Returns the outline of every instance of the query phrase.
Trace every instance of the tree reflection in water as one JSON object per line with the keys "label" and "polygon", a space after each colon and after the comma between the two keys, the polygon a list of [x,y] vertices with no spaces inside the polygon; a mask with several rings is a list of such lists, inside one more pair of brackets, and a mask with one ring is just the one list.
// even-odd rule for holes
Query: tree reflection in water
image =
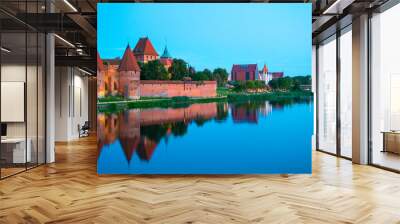
{"label": "tree reflection in water", "polygon": [[295,103],[310,103],[312,100],[287,99],[289,100],[269,101],[253,101],[231,102],[195,104],[170,108],[133,109],[115,113],[98,113],[98,145],[100,154],[104,146],[108,146],[119,140],[127,161],[130,162],[135,151],[142,161],[149,161],[158,145],[163,139],[168,142],[168,136],[180,137],[185,136],[188,132],[189,126],[193,122],[199,127],[203,126],[208,122],[216,121],[217,123],[228,122],[230,114],[234,123],[244,123],[257,124],[260,117],[266,117],[274,110],[280,110]]}

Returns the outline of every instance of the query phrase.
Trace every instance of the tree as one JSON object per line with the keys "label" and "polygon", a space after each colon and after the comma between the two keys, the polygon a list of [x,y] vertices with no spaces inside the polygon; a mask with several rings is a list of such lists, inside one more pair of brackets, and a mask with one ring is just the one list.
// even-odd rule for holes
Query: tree
{"label": "tree", "polygon": [[184,136],[187,132],[188,129],[188,125],[183,122],[175,122],[177,123],[173,123],[171,127],[171,131],[173,135],[173,136],[177,137],[180,136]]}
{"label": "tree", "polygon": [[140,128],[140,132],[142,137],[145,137],[154,141],[157,143],[158,143],[167,135],[169,128],[169,124],[162,124],[160,125],[155,125],[141,126]]}
{"label": "tree", "polygon": [[154,60],[146,63],[141,63],[139,64],[141,68],[141,79],[144,80],[167,80],[169,79],[167,70],[165,68],[163,64],[158,60]]}
{"label": "tree", "polygon": [[204,69],[203,71],[204,75],[208,78],[205,80],[213,80],[212,77],[212,72],[208,69]]}
{"label": "tree", "polygon": [[307,75],[309,76],[296,76],[292,77],[293,81],[298,83],[300,85],[311,85],[311,76]]}
{"label": "tree", "polygon": [[278,90],[294,90],[296,91],[301,90],[300,86],[303,85],[311,85],[311,76],[296,76],[292,77],[284,77],[276,79],[271,80],[268,84],[272,89]]}
{"label": "tree", "polygon": [[246,88],[246,81],[237,81],[233,83],[234,87],[234,91],[239,92],[244,91]]}
{"label": "tree", "polygon": [[226,69],[221,68],[218,68],[214,69],[211,80],[213,80],[217,81],[218,86],[224,86],[226,83],[228,79],[229,74],[228,73],[226,70]]}
{"label": "tree", "polygon": [[197,118],[193,121],[197,124],[196,125],[200,127],[204,125],[208,120],[202,117],[199,117]]}
{"label": "tree", "polygon": [[250,81],[246,81],[245,86],[246,89],[256,89],[256,85],[255,81],[249,80]]}
{"label": "tree", "polygon": [[279,89],[279,86],[278,79],[273,79],[269,81],[268,85],[273,89]]}
{"label": "tree", "polygon": [[265,81],[261,80],[256,80],[255,83],[257,89],[261,89],[266,88],[266,84]]}
{"label": "tree", "polygon": [[187,64],[184,60],[180,59],[173,59],[173,61],[171,67],[170,66],[169,71],[172,75],[171,79],[174,80],[184,80],[182,79],[186,76],[189,76],[189,70]]}
{"label": "tree", "polygon": [[208,80],[209,76],[208,78],[207,74],[202,71],[198,72],[197,72],[192,75],[191,76],[192,80],[195,81],[204,81]]}
{"label": "tree", "polygon": [[291,90],[296,91],[300,91],[301,90],[300,86],[300,82],[296,80],[295,79],[293,86],[292,85]]}
{"label": "tree", "polygon": [[217,114],[215,118],[216,121],[219,122],[226,120],[228,117],[228,110],[225,103],[218,103],[217,106]]}
{"label": "tree", "polygon": [[208,69],[203,69],[205,70],[201,71],[195,73],[191,75],[192,80],[195,81],[205,81],[212,80],[211,77],[212,79],[212,74],[210,70]]}
{"label": "tree", "polygon": [[189,66],[188,72],[189,70],[189,76],[190,76],[196,73],[196,71],[194,67],[193,66]]}
{"label": "tree", "polygon": [[293,84],[293,80],[289,77],[282,77],[284,78],[279,78],[279,80],[278,81],[281,89],[288,90],[292,88]]}

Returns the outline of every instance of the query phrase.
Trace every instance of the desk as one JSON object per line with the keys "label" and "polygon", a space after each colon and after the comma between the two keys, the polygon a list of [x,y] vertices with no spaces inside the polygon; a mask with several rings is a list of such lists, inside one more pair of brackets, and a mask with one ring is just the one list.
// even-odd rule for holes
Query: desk
{"label": "desk", "polygon": [[381,133],[383,133],[383,152],[390,152],[398,154],[400,154],[400,131],[386,131]]}
{"label": "desk", "polygon": [[[8,163],[12,163],[16,164],[21,163],[31,162],[31,139],[28,138],[25,142],[25,138],[4,138],[6,139],[1,139],[2,150],[1,155]],[[26,152],[25,150],[25,146],[26,142],[28,143],[26,148]]]}

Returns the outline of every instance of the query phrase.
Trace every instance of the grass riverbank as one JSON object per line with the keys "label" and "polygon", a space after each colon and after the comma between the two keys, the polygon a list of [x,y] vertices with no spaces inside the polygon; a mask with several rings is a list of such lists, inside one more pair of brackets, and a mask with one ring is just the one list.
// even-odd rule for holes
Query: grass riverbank
{"label": "grass riverbank", "polygon": [[300,99],[309,98],[313,96],[313,93],[308,91],[291,91],[287,92],[277,92],[257,93],[244,93],[246,92],[238,93],[231,93],[227,95],[227,99],[231,101],[244,100],[270,100],[291,99]]}
{"label": "grass riverbank", "polygon": [[165,98],[143,99],[138,100],[120,101],[98,102],[98,111],[111,111],[124,109],[143,108],[150,108],[155,107],[166,108],[171,107],[175,108],[186,107],[194,103],[202,103],[217,102],[226,101],[227,97],[200,98],[179,97],[175,97],[171,98]]}
{"label": "grass riverbank", "polygon": [[141,108],[147,108],[158,107],[165,108],[169,107],[176,108],[186,107],[194,103],[224,102],[233,102],[251,100],[263,100],[276,101],[299,100],[305,100],[309,99],[313,96],[313,92],[305,91],[277,92],[257,93],[235,92],[230,90],[226,89],[218,89],[216,97],[210,98],[200,98],[178,97],[167,98],[153,97],[146,97],[139,100],[123,100],[122,98],[116,97],[98,100],[98,110],[102,112],[111,111],[117,111],[126,109]]}

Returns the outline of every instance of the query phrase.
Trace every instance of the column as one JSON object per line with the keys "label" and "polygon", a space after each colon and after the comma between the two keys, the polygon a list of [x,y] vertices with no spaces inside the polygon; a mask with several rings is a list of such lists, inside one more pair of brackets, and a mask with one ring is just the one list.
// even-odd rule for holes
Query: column
{"label": "column", "polygon": [[352,159],[354,163],[361,164],[368,164],[368,88],[368,62],[368,15],[365,14],[353,19],[352,30],[353,28],[352,41],[352,52],[353,50],[352,59],[352,93],[353,97],[352,102]]}
{"label": "column", "polygon": [[[55,147],[54,143],[55,123],[55,45],[54,34],[50,33],[46,35],[46,95],[46,163],[50,163],[55,162]],[[50,1],[46,1],[46,11],[50,12],[54,11],[54,6]]]}

